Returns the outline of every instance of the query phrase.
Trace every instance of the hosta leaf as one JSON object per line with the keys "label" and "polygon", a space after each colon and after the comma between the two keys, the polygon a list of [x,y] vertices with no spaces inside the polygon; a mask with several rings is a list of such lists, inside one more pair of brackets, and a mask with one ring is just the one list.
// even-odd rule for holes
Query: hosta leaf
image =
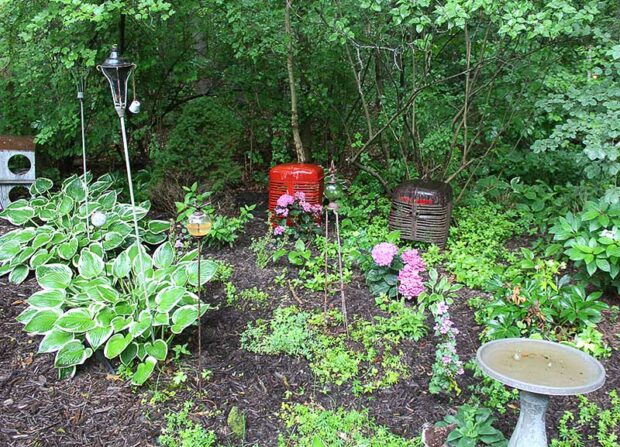
{"label": "hosta leaf", "polygon": [[158,247],[155,252],[153,257],[153,261],[154,265],[161,269],[166,268],[172,265],[174,258],[175,254],[173,246],[170,242],[166,242]]}
{"label": "hosta leaf", "polygon": [[165,341],[160,339],[152,343],[147,343],[145,346],[147,353],[155,358],[160,361],[164,361],[166,359],[168,350],[168,346]]}
{"label": "hosta leaf", "polygon": [[[203,285],[212,279],[217,269],[217,265],[213,261],[207,260],[201,260],[200,264],[200,268],[201,284]],[[198,282],[198,262],[190,262],[187,267],[189,282],[192,285],[197,286]]]}
{"label": "hosta leaf", "polygon": [[132,378],[132,383],[139,386],[145,383],[147,379],[151,376],[154,370],[157,360],[153,357],[149,355],[145,361],[139,364]]}
{"label": "hosta leaf", "polygon": [[112,232],[118,233],[125,237],[133,233],[133,231],[132,227],[128,224],[124,222],[116,222],[112,224],[111,224],[108,230]]}
{"label": "hosta leaf", "polygon": [[107,211],[112,210],[116,203],[117,197],[117,191],[109,191],[100,196],[97,202],[100,205],[102,210]]}
{"label": "hosta leaf", "polygon": [[141,335],[147,330],[151,327],[151,320],[150,316],[147,318],[143,318],[136,322],[137,321],[133,321],[129,327],[129,333],[135,338]]}
{"label": "hosta leaf", "polygon": [[63,190],[66,194],[68,196],[74,200],[80,202],[84,200],[86,196],[83,180],[77,177],[73,177],[68,179],[63,186]]}
{"label": "hosta leaf", "polygon": [[179,334],[186,328],[192,324],[196,321],[198,316],[198,312],[196,306],[192,305],[188,305],[180,308],[175,311],[172,317],[172,324],[171,331],[175,334]]}
{"label": "hosta leaf", "polygon": [[61,259],[69,260],[73,258],[77,252],[78,248],[78,241],[76,238],[72,238],[67,241],[63,243],[58,246],[58,254]]}
{"label": "hosta leaf", "polygon": [[133,259],[132,264],[132,272],[139,274],[148,270],[152,268],[152,261],[151,257],[147,254],[142,246],[140,248],[140,255],[136,255]]}
{"label": "hosta leaf", "polygon": [[162,313],[166,313],[173,309],[181,299],[186,292],[186,288],[180,287],[171,286],[163,289],[156,295],[155,301],[157,305],[157,310]]}
{"label": "hosta leaf", "polygon": [[112,287],[106,284],[99,284],[101,285],[96,285],[87,289],[87,295],[93,300],[99,302],[114,303],[118,302],[119,298],[119,292]]}
{"label": "hosta leaf", "polygon": [[132,342],[120,355],[120,359],[121,361],[124,365],[128,365],[136,356],[138,351],[138,347],[136,343]]}
{"label": "hosta leaf", "polygon": [[57,329],[53,329],[45,335],[41,342],[39,346],[38,353],[45,353],[56,352],[66,344],[74,339],[74,335],[71,333],[65,332]]}
{"label": "hosta leaf", "polygon": [[6,219],[14,225],[20,226],[24,224],[34,217],[35,213],[34,209],[28,205],[27,201],[23,200],[17,200],[9,205],[5,210],[0,213],[0,218]]}
{"label": "hosta leaf", "polygon": [[152,325],[155,326],[159,326],[166,325],[166,327],[169,323],[169,315],[166,313],[157,313],[153,319],[153,321]]}
{"label": "hosta leaf", "polygon": [[20,253],[21,247],[20,243],[14,240],[12,240],[7,242],[0,245],[0,261],[9,260],[16,256]]}
{"label": "hosta leaf", "polygon": [[36,229],[31,227],[26,228],[13,230],[7,233],[0,237],[0,245],[6,242],[15,241],[21,244],[27,243],[33,239],[36,235]]}
{"label": "hosta leaf", "polygon": [[16,317],[16,321],[17,321],[25,325],[26,324],[32,319],[37,312],[39,312],[39,309],[33,307],[29,307],[24,310]]}
{"label": "hosta leaf", "polygon": [[86,338],[92,349],[96,351],[100,347],[112,336],[113,330],[111,326],[107,326],[105,327],[96,327],[90,330],[86,334]]}
{"label": "hosta leaf", "polygon": [[97,326],[87,309],[77,308],[75,309],[70,309],[61,316],[56,323],[56,328],[75,333],[82,333],[90,330]]}
{"label": "hosta leaf", "polygon": [[36,269],[36,274],[37,280],[40,286],[46,289],[64,289],[70,284],[73,274],[68,266],[61,264],[49,264],[41,266]]}
{"label": "hosta leaf", "polygon": [[64,195],[60,201],[59,201],[57,210],[59,216],[63,216],[67,215],[73,211],[74,203],[74,202],[71,198],[71,197]]}
{"label": "hosta leaf", "polygon": [[65,368],[77,365],[83,364],[93,353],[92,349],[85,347],[80,341],[75,340],[66,344],[57,352],[54,364],[55,367],[60,368]]}
{"label": "hosta leaf", "polygon": [[69,379],[74,377],[76,372],[76,366],[72,366],[72,367],[63,368],[59,368],[58,371],[58,376],[59,380]]}
{"label": "hosta leaf", "polygon": [[129,345],[132,342],[133,338],[129,333],[124,336],[121,334],[116,334],[109,338],[105,346],[104,350],[104,354],[106,358],[111,359],[115,358],[123,352]]}
{"label": "hosta leaf", "polygon": [[101,243],[96,242],[89,245],[89,250],[94,254],[102,258],[105,256],[105,252],[103,247]]}
{"label": "hosta leaf", "polygon": [[30,185],[29,191],[32,196],[40,195],[46,192],[52,188],[53,184],[52,180],[45,178],[38,178]]}
{"label": "hosta leaf", "polygon": [[94,253],[89,249],[84,249],[81,253],[78,263],[78,270],[81,276],[88,279],[97,277],[102,273],[105,267],[105,264],[102,258],[98,255]]}
{"label": "hosta leaf", "polygon": [[9,281],[15,284],[20,284],[26,279],[28,275],[30,270],[27,266],[23,265],[18,265],[20,266],[15,267],[9,276]]}
{"label": "hosta leaf", "polygon": [[159,220],[152,220],[148,222],[148,229],[153,233],[157,234],[169,231],[171,228],[171,224],[169,221]]}
{"label": "hosta leaf", "polygon": [[61,306],[65,300],[66,294],[64,290],[56,289],[47,290],[39,291],[30,296],[28,303],[32,306],[38,308],[57,308]]}
{"label": "hosta leaf", "polygon": [[24,329],[27,332],[38,334],[44,334],[51,330],[58,319],[62,312],[56,309],[45,309],[39,311],[35,313],[25,326]]}
{"label": "hosta leaf", "polygon": [[124,251],[114,260],[112,270],[113,275],[117,278],[125,278],[129,273],[131,269],[131,265],[130,260],[128,253]]}
{"label": "hosta leaf", "polygon": [[152,245],[159,245],[168,239],[168,235],[165,233],[161,233],[157,234],[149,232],[146,232],[142,237],[142,241],[147,244]]}
{"label": "hosta leaf", "polygon": [[37,249],[45,246],[52,240],[54,233],[50,230],[46,231],[41,231],[36,235],[31,244],[32,248]]}
{"label": "hosta leaf", "polygon": [[112,232],[107,232],[103,239],[103,246],[104,250],[109,251],[114,249],[120,246],[124,242],[124,237],[120,233]]}
{"label": "hosta leaf", "polygon": [[118,317],[113,318],[110,324],[115,332],[119,332],[129,327],[133,321],[131,318],[127,318],[120,316],[116,316]]}
{"label": "hosta leaf", "polygon": [[41,249],[34,253],[30,260],[30,267],[34,270],[41,266],[45,264],[53,257],[53,253],[51,253],[46,249]]}

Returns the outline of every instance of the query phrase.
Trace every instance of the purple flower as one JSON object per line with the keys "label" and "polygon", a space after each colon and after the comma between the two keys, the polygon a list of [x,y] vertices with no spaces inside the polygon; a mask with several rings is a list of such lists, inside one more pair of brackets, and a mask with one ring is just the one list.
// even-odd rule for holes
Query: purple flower
{"label": "purple flower", "polygon": [[436,310],[437,314],[441,315],[444,314],[448,311],[448,305],[444,302],[442,301],[437,304],[437,308]]}
{"label": "purple flower", "polygon": [[300,201],[300,205],[304,212],[309,213],[313,212],[313,206],[309,203],[304,201]]}
{"label": "purple flower", "polygon": [[285,232],[286,228],[283,226],[276,226],[273,231],[274,235],[278,236],[283,234]]}
{"label": "purple flower", "polygon": [[313,213],[317,215],[321,214],[323,209],[322,205],[318,204],[314,205],[313,204],[312,211]]}
{"label": "purple flower", "polygon": [[386,267],[391,265],[394,257],[398,252],[398,247],[393,244],[384,242],[376,245],[372,250],[371,254],[374,261],[378,266],[382,266]]}
{"label": "purple flower", "polygon": [[418,250],[414,249],[409,249],[402,253],[401,258],[404,263],[409,266],[419,271],[425,271],[426,267],[423,260],[419,254]]}
{"label": "purple flower", "polygon": [[284,208],[288,207],[288,206],[293,204],[295,200],[293,196],[290,195],[285,193],[277,199],[277,206]]}
{"label": "purple flower", "polygon": [[289,209],[287,208],[276,207],[275,209],[276,215],[283,217],[287,217],[289,213]]}
{"label": "purple flower", "polygon": [[444,365],[447,365],[451,363],[452,362],[452,358],[450,356],[446,355],[445,354],[442,358],[442,361]]}
{"label": "purple flower", "polygon": [[175,248],[177,248],[178,249],[183,247],[183,242],[179,239],[177,239],[175,243]]}
{"label": "purple flower", "polygon": [[425,290],[423,282],[418,270],[410,264],[406,264],[400,271],[398,277],[399,283],[399,292],[407,299],[412,299],[417,297]]}
{"label": "purple flower", "polygon": [[305,193],[301,191],[299,191],[295,193],[294,198],[300,201],[305,201]]}

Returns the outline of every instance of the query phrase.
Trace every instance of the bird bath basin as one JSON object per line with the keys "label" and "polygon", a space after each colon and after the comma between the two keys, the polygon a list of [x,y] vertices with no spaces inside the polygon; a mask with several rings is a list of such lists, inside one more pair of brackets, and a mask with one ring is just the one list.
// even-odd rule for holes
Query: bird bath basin
{"label": "bird bath basin", "polygon": [[520,390],[520,415],[517,425],[509,443],[508,447],[547,447],[545,423],[545,415],[550,395],[576,395],[591,392],[601,387],[605,381],[605,372],[603,366],[594,358],[572,347],[548,341],[517,338],[511,338],[493,341],[482,345],[477,352],[477,363],[488,376],[506,385]]}

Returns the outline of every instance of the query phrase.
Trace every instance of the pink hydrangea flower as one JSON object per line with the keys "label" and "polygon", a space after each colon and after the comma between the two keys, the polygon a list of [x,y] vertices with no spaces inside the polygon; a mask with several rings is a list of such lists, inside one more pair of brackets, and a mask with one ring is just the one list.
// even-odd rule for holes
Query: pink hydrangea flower
{"label": "pink hydrangea flower", "polygon": [[294,198],[300,201],[305,201],[306,195],[305,197],[305,193],[301,191],[299,191],[295,193]]}
{"label": "pink hydrangea flower", "polygon": [[285,231],[286,230],[284,226],[276,226],[273,231],[274,235],[278,236],[283,234]]}
{"label": "pink hydrangea flower", "polygon": [[318,215],[322,213],[323,208],[322,205],[318,204],[317,204],[312,207],[312,211],[313,213]]}
{"label": "pink hydrangea flower", "polygon": [[371,254],[374,261],[378,266],[382,266],[386,267],[391,265],[394,257],[398,252],[398,247],[393,244],[384,242],[376,245],[372,250]]}
{"label": "pink hydrangea flower", "polygon": [[183,242],[179,239],[177,239],[175,243],[175,248],[177,248],[178,249],[183,247]]}
{"label": "pink hydrangea flower", "polygon": [[409,300],[417,297],[425,290],[423,280],[419,273],[419,271],[410,264],[406,264],[401,270],[398,275],[399,285],[399,293]]}
{"label": "pink hydrangea flower", "polygon": [[425,264],[423,260],[419,254],[418,250],[414,249],[409,249],[402,253],[401,258],[404,263],[414,268],[419,271],[424,271],[426,268]]}
{"label": "pink hydrangea flower", "polygon": [[446,313],[448,310],[448,305],[444,302],[442,301],[437,304],[437,311],[436,309],[437,314],[441,315]]}
{"label": "pink hydrangea flower", "polygon": [[285,208],[293,204],[295,200],[293,196],[290,195],[285,193],[277,199],[277,206],[283,208]]}
{"label": "pink hydrangea flower", "polygon": [[276,215],[283,217],[287,217],[289,213],[289,209],[288,208],[284,208],[276,207],[275,209]]}
{"label": "pink hydrangea flower", "polygon": [[442,359],[444,365],[450,364],[452,362],[452,358],[450,356],[446,355],[444,355]]}
{"label": "pink hydrangea flower", "polygon": [[313,212],[313,206],[309,203],[304,201],[300,201],[300,205],[304,212],[309,213]]}

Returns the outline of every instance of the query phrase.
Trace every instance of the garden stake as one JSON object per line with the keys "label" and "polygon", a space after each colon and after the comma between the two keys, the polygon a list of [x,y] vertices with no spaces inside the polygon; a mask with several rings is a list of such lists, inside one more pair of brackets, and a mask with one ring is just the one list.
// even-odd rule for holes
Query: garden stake
{"label": "garden stake", "polygon": [[324,317],[327,313],[328,291],[328,239],[329,233],[328,235],[329,221],[329,212],[326,208],[325,217],[325,240],[324,259],[325,265],[324,274],[325,278],[324,283]]}
{"label": "garden stake", "polygon": [[84,103],[84,93],[85,81],[82,77],[78,83],[78,88],[77,97],[80,103],[81,132],[82,152],[83,178],[83,185],[85,192],[85,203],[86,209],[85,213],[86,229],[88,239],[90,239],[89,216],[90,218],[89,209],[89,199],[87,177],[86,147],[85,132]]}
{"label": "garden stake", "polygon": [[342,254],[340,237],[339,224],[339,216],[338,211],[337,204],[334,203],[335,207],[333,209],[335,215],[336,221],[336,236],[338,252],[338,259],[340,282],[341,304],[344,321],[345,328],[347,335],[349,334],[346,301],[344,290],[343,265],[342,267]]}
{"label": "garden stake", "polygon": [[198,315],[198,363],[197,376],[198,392],[201,393],[201,356],[202,352],[201,319],[201,264],[202,238],[207,235],[210,231],[212,223],[208,215],[199,208],[190,215],[186,226],[188,231],[191,236],[197,239],[198,254],[197,259],[197,283],[198,301],[197,305]]}

